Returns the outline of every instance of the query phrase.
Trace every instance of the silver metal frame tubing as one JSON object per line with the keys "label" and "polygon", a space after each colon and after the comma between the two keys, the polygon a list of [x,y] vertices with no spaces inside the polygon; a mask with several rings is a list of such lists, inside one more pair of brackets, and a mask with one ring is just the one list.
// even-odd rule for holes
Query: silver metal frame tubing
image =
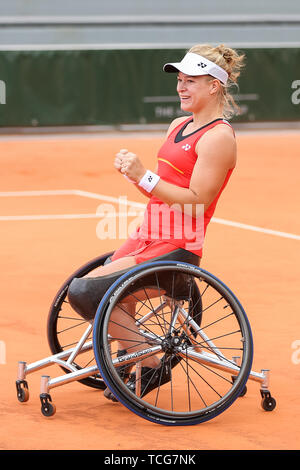
{"label": "silver metal frame tubing", "polygon": [[[18,365],[18,381],[25,380],[27,375],[36,371],[47,367],[55,363],[71,372],[54,378],[46,375],[41,376],[41,393],[48,393],[50,389],[91,376],[96,375],[99,371],[97,365],[92,366],[78,370],[72,363],[77,356],[86,351],[93,349],[92,341],[86,341],[94,325],[90,324],[89,325],[75,347],[47,357],[41,360],[28,364],[21,360]],[[240,368],[239,363],[240,357],[234,357],[229,361],[216,347],[194,320],[182,306],[180,302],[174,304],[174,300],[171,300],[175,309],[175,318],[170,327],[174,327],[176,319],[181,316],[183,319],[183,323],[187,329],[192,328],[194,333],[196,332],[207,345],[210,350],[215,353],[207,352],[196,346],[191,346],[186,349],[179,350],[179,354],[185,357],[188,355],[192,360],[203,363],[224,371],[229,372],[233,375],[238,375]],[[148,332],[142,330],[142,325],[152,316],[159,312],[165,306],[168,300],[163,302],[154,310],[136,322],[139,327],[142,334],[146,337],[149,342],[153,341],[153,345],[145,350],[123,356],[112,361],[115,367],[133,362],[138,359],[138,364],[143,359],[152,355],[156,354],[162,350],[158,337]],[[266,390],[269,386],[269,369],[262,369],[260,373],[252,371],[250,372],[249,379],[260,382],[262,390]],[[192,343],[194,337],[190,336]]]}
{"label": "silver metal frame tubing", "polygon": [[[212,366],[218,369],[232,373],[232,375],[238,375],[240,368],[240,359],[238,356],[234,356],[230,362],[203,331],[188,313],[182,308],[180,308],[180,312],[184,318],[184,322],[188,328],[192,327],[195,333],[197,333],[214,353],[202,352],[197,351],[192,347],[187,348],[187,351],[180,353],[181,356],[186,357],[186,355],[198,362]],[[259,382],[261,382],[262,389],[267,389],[269,386],[269,369],[262,369],[260,373],[252,371],[250,372],[249,379]],[[192,340],[191,335],[190,338]]]}
{"label": "silver metal frame tubing", "polygon": [[[169,301],[173,302],[174,312],[170,328],[172,331],[180,314],[183,318],[183,322],[188,330],[192,328],[201,338],[213,352],[199,351],[200,347],[195,347],[191,346],[186,349],[179,349],[179,355],[185,358],[188,357],[197,362],[202,363],[223,371],[231,373],[233,375],[238,375],[240,368],[240,357],[234,356],[231,360],[227,359],[219,349],[215,345],[182,306],[180,301],[174,303],[173,299],[167,299],[159,306],[136,323],[140,326],[161,310]],[[127,354],[119,358],[115,358],[112,362],[115,367],[128,364],[132,362],[138,358],[140,362],[145,358],[155,354],[161,351],[161,346],[157,345],[146,349],[137,353]],[[269,387],[269,369],[262,369],[260,373],[253,371],[250,372],[249,379],[260,383],[263,390]],[[143,335],[149,340],[153,340],[157,344],[159,339],[150,333],[143,331]],[[193,337],[190,336],[191,342],[193,342]]]}
{"label": "silver metal frame tubing", "polygon": [[68,349],[56,354],[47,357],[41,360],[28,364],[21,360],[18,365],[18,380],[25,380],[27,375],[36,371],[50,366],[56,364],[70,371],[70,373],[52,379],[48,376],[44,375],[41,380],[41,393],[47,393],[50,389],[73,381],[82,379],[89,376],[94,375],[98,373],[98,368],[96,365],[78,370],[72,363],[78,355],[93,349],[92,341],[86,341],[94,325],[90,324],[89,325],[75,347]]}

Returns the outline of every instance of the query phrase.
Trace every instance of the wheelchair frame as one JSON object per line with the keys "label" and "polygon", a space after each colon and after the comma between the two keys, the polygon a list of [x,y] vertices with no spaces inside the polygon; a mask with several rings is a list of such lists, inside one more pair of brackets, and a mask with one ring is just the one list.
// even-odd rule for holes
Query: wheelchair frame
{"label": "wheelchair frame", "polygon": [[[87,327],[75,346],[49,356],[43,359],[30,363],[23,361],[18,362],[18,370],[16,383],[17,393],[17,397],[20,402],[26,402],[29,398],[29,390],[27,378],[30,374],[55,364],[68,372],[52,378],[48,375],[41,375],[40,393],[41,411],[45,417],[54,416],[56,409],[49,391],[57,387],[92,376],[97,376],[100,372],[97,364],[79,369],[74,365],[74,361],[80,354],[93,349],[93,341],[89,339],[93,329],[93,324],[89,323]],[[189,354],[195,361],[229,373],[231,374],[233,380],[239,374],[241,365],[240,356],[234,356],[229,360],[219,351],[213,342],[197,324],[181,307],[181,301],[172,299],[167,296],[163,296],[163,303],[151,313],[157,314],[162,307],[172,301],[176,308],[183,316],[185,322],[189,316],[187,328],[192,328],[197,335],[211,347],[213,351],[218,351],[217,356],[208,352],[191,347],[188,348]],[[269,369],[261,369],[261,372],[250,371],[248,379],[260,383],[261,404],[263,409],[267,411],[272,411],[276,405],[276,401],[271,395],[269,388],[269,383],[270,373]],[[128,364],[136,357],[136,353],[127,353],[121,360],[116,357],[112,362],[115,367]],[[161,345],[155,345],[147,349],[149,356],[161,351]],[[147,321],[147,314],[141,323],[141,320],[135,323],[140,326]],[[240,394],[240,397],[246,393],[246,385],[244,389]],[[108,343],[110,339],[108,334]],[[127,274],[130,275],[131,271]]]}

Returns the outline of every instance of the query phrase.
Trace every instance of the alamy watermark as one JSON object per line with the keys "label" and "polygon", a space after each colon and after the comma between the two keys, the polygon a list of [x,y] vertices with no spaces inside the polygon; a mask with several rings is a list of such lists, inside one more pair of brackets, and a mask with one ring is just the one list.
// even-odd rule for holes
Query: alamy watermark
{"label": "alamy watermark", "polygon": [[291,345],[292,349],[294,349],[294,350],[291,357],[292,363],[296,365],[300,364],[300,340],[294,340],[292,344]]}
{"label": "alamy watermark", "polygon": [[298,80],[294,80],[291,85],[291,88],[296,90],[292,93],[291,97],[291,100],[294,105],[296,105],[300,104],[300,79]]}
{"label": "alamy watermark", "polygon": [[[96,234],[99,239],[119,239],[138,238],[156,240],[184,240],[186,250],[197,250],[202,248],[204,237],[204,204],[171,204],[173,205],[155,203],[150,205],[145,211],[144,206],[138,207],[128,202],[126,196],[120,196],[118,199],[118,208],[113,204],[107,203],[103,203],[98,206],[96,213],[100,219],[96,228]],[[139,234],[136,233],[139,226]]]}
{"label": "alamy watermark", "polygon": [[2,80],[0,80],[0,104],[6,104],[6,83]]}
{"label": "alamy watermark", "polygon": [[6,364],[6,343],[4,341],[0,340],[0,365]]}
{"label": "alamy watermark", "polygon": [[[100,219],[96,228],[96,234],[98,238],[102,240],[107,239],[127,239],[130,232],[134,232],[137,226],[140,225],[143,219],[143,215],[145,210],[143,205],[141,209],[134,204],[128,203],[126,196],[120,196],[118,199],[118,208],[114,204],[106,203],[102,203],[97,208],[96,213]],[[133,219],[129,221],[128,219],[133,217]]]}

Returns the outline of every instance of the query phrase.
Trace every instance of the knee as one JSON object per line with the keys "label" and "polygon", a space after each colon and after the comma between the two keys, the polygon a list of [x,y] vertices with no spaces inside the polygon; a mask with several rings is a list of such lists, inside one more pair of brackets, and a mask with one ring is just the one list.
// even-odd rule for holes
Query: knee
{"label": "knee", "polygon": [[94,319],[97,309],[102,298],[113,283],[120,276],[121,272],[112,273],[112,274],[96,277],[92,277],[74,278],[71,282],[68,291],[68,299],[71,306],[74,310],[86,320],[90,321],[90,320]]}
{"label": "knee", "polygon": [[92,320],[95,316],[98,304],[94,301],[93,297],[90,292],[89,278],[74,278],[69,286],[68,293],[68,300],[72,308],[81,316],[88,321]]}

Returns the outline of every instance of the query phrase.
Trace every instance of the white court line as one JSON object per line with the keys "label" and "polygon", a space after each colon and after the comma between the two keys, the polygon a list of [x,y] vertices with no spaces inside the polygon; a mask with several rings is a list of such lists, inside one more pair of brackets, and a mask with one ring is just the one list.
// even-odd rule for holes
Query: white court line
{"label": "white court line", "polygon": [[[66,195],[79,196],[116,203],[120,203],[120,199],[115,197],[94,193],[81,190],[75,190],[69,189],[71,190],[44,190],[22,191],[0,192],[0,197],[19,197],[19,196],[23,197],[46,196],[57,196]],[[127,203],[136,207],[145,208],[146,204],[133,201],[128,201],[127,199]]]}
{"label": "white court line", "polygon": [[[144,209],[147,205],[135,201],[131,201],[110,196],[79,190],[37,190],[33,191],[24,191],[0,192],[0,197],[48,196],[65,195],[74,195],[110,202],[117,203],[123,205],[128,205],[139,208]],[[92,214],[80,214],[34,215],[12,216],[0,216],[0,221],[47,220],[97,218],[104,217],[125,216],[135,216],[140,215],[133,211],[124,213],[118,212],[101,214],[96,212]],[[211,222],[234,227],[242,229],[276,236],[289,239],[300,240],[300,236],[295,234],[250,225],[224,219],[212,217]]]}
{"label": "white court line", "polygon": [[74,190],[33,190],[31,191],[14,191],[0,192],[0,197],[24,197],[28,196],[32,197],[33,196],[45,196],[50,195],[48,196],[61,195],[72,195],[74,194]]}
{"label": "white court line", "polygon": [[247,230],[254,231],[286,238],[300,240],[300,236],[298,235],[285,232],[268,229],[261,227],[254,226],[237,222],[227,220],[213,217],[210,222],[220,223],[219,224],[231,226]]}
{"label": "white court line", "polygon": [[[113,196],[100,195],[96,193],[93,193],[85,191],[78,190],[74,190],[74,194],[80,196],[91,198],[95,199],[108,201],[111,202],[120,203],[120,198],[112,197]],[[130,205],[144,209],[146,208],[146,204],[144,203],[140,203],[135,201],[131,201],[126,199],[126,203],[124,199],[124,201],[126,205]]]}
{"label": "white court line", "polygon": [[131,216],[135,217],[141,215],[136,211],[129,211],[127,212],[113,212],[111,213],[107,212],[99,213],[101,212],[78,214],[59,214],[31,215],[9,216],[0,216],[0,221],[18,221],[39,220],[51,220],[74,219],[84,219],[101,218],[106,217],[104,218],[125,217]]}

